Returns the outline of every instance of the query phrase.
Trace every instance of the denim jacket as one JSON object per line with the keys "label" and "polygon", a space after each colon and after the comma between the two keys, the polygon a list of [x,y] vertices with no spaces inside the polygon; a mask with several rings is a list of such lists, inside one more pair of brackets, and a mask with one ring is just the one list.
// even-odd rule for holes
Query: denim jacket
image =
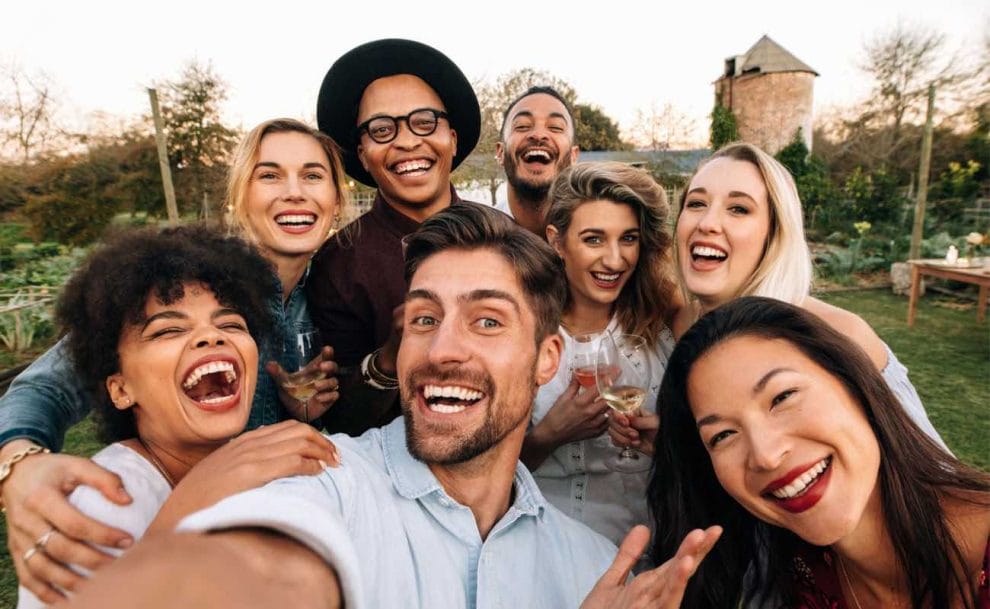
{"label": "denim jacket", "polygon": [[[85,389],[69,357],[64,337],[16,377],[0,401],[0,446],[14,439],[26,438],[54,451],[61,449],[66,431],[85,417],[94,405],[94,399]],[[269,338],[258,342],[259,356],[258,381],[246,430],[283,420],[288,416],[279,399],[275,383],[264,369],[265,362],[276,360],[287,369],[295,369],[297,362],[293,342],[297,333],[314,330],[306,304],[304,285],[309,272],[308,269],[283,306],[281,284],[277,276],[272,276],[269,307],[273,322],[273,332]]]}

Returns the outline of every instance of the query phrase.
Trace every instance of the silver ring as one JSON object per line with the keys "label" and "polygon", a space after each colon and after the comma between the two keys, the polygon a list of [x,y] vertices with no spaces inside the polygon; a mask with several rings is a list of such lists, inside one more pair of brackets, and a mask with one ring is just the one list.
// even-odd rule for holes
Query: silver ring
{"label": "silver ring", "polygon": [[30,558],[38,552],[38,547],[30,547],[24,554],[22,558],[23,562],[26,564]]}
{"label": "silver ring", "polygon": [[39,549],[44,549],[44,548],[52,536],[56,531],[55,527],[51,526],[36,542],[35,547]]}

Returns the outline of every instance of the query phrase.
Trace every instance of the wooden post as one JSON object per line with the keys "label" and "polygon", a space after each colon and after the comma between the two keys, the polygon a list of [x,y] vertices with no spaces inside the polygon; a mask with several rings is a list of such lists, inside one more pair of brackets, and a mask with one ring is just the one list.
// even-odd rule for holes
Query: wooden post
{"label": "wooden post", "polygon": [[164,189],[169,224],[175,226],[179,221],[179,217],[168,158],[163,123],[160,112],[156,89],[152,88],[147,88],[151,103],[160,170]]}
{"label": "wooden post", "polygon": [[920,249],[923,232],[924,217],[926,208],[932,146],[933,122],[935,91],[934,83],[928,86],[928,100],[926,122],[923,134],[918,180],[918,190],[908,260],[920,258]]}

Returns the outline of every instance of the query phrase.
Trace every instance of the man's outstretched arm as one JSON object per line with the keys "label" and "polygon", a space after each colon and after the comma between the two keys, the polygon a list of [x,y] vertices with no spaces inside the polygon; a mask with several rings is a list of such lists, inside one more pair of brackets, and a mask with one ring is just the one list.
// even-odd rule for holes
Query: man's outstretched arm
{"label": "man's outstretched arm", "polygon": [[208,533],[162,533],[148,536],[123,556],[102,569],[73,596],[67,607],[107,609],[141,607],[150,609],[179,607],[196,608],[232,607],[265,609],[284,606],[296,609],[343,607],[338,578],[334,571],[318,554],[290,538],[270,530],[253,528],[224,530]]}

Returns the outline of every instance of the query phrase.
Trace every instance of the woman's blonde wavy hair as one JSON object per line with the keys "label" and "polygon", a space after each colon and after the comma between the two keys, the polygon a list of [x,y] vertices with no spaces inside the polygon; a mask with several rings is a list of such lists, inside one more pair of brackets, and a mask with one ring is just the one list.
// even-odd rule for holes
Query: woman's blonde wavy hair
{"label": "woman's blonde wavy hair", "polygon": [[326,154],[337,200],[337,213],[341,215],[348,205],[348,197],[339,147],[330,137],[298,120],[287,118],[278,118],[263,122],[246,134],[235,150],[228,176],[226,197],[227,205],[234,218],[235,226],[231,227],[244,238],[253,243],[257,243],[258,239],[251,228],[246,207],[247,192],[263,138],[269,134],[294,132],[309,135],[317,141]]}

